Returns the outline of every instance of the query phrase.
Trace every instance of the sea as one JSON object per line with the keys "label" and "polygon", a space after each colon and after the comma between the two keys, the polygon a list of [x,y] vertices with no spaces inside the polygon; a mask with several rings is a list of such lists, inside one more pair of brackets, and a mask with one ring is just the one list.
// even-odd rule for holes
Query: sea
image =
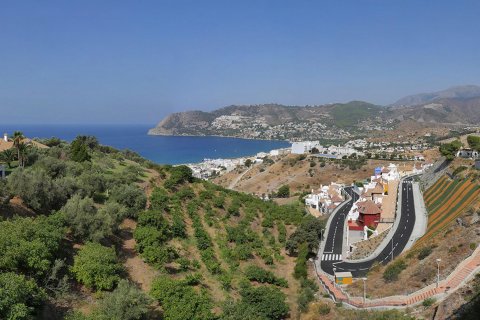
{"label": "sea", "polygon": [[148,129],[154,125],[50,125],[44,124],[10,125],[0,125],[0,134],[6,133],[11,134],[15,131],[22,131],[27,138],[45,138],[56,137],[71,142],[77,135],[93,135],[104,145],[108,145],[122,150],[127,149],[137,152],[143,157],[160,164],[176,164],[197,163],[206,158],[212,159],[221,158],[236,158],[253,155],[259,152],[267,152],[271,150],[288,147],[290,143],[286,141],[270,140],[256,140],[207,136],[203,137],[177,136],[153,136],[147,135]]}

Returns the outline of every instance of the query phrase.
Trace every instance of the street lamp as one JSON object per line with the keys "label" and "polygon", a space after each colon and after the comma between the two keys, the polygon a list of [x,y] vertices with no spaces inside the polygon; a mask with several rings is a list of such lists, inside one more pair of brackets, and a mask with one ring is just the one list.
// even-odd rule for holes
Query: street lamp
{"label": "street lamp", "polygon": [[439,285],[440,277],[439,267],[441,260],[442,259],[438,258],[436,259],[437,265],[437,281],[436,286],[438,289]]}
{"label": "street lamp", "polygon": [[363,282],[363,301],[365,304],[366,300],[366,282],[367,278],[365,277],[362,278]]}

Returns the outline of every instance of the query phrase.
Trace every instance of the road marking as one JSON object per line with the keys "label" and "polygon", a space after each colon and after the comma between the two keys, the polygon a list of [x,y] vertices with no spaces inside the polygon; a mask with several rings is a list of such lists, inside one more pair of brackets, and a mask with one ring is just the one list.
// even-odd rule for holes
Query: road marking
{"label": "road marking", "polygon": [[342,255],[340,254],[324,254],[323,253],[321,261],[341,261],[342,257]]}
{"label": "road marking", "polygon": [[403,236],[403,232],[400,237],[402,238]]}

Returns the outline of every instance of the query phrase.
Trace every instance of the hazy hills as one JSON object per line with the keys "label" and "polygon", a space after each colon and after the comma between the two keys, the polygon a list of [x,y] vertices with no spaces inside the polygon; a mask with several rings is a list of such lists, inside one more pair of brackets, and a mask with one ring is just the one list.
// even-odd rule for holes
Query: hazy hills
{"label": "hazy hills", "polygon": [[423,123],[442,124],[455,124],[478,125],[480,121],[480,87],[472,85],[454,87],[436,92],[411,95],[400,99],[390,106],[380,106],[361,101],[311,106],[288,106],[277,104],[245,105],[234,105],[218,109],[212,112],[196,111],[190,111],[171,114],[158,123],[157,127],[150,129],[149,134],[158,135],[216,135],[260,139],[314,139],[325,138],[340,139],[347,138],[352,133],[376,130],[392,130],[397,123],[406,120],[412,120]]}
{"label": "hazy hills", "polygon": [[457,86],[446,89],[441,91],[428,93],[423,93],[411,95],[401,98],[391,105],[395,107],[407,106],[411,106],[424,104],[435,101],[441,99],[468,99],[478,97],[480,97],[480,86],[472,85],[467,85],[463,86]]}

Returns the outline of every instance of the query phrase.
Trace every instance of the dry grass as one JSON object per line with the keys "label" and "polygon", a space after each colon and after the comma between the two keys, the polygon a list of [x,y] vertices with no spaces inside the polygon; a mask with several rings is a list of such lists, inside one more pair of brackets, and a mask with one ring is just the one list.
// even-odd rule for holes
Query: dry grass
{"label": "dry grass", "polygon": [[[266,194],[277,191],[280,186],[285,185],[289,185],[292,194],[298,192],[309,192],[313,189],[318,189],[322,184],[325,185],[335,182],[349,184],[355,181],[361,181],[373,174],[375,167],[382,166],[387,166],[391,162],[387,160],[368,160],[366,165],[357,170],[351,170],[348,168],[341,168],[340,164],[327,161],[324,167],[319,166],[322,160],[308,156],[305,160],[295,161],[298,155],[289,155],[279,157],[277,161],[271,165],[257,165],[246,174],[242,178],[236,185],[235,190],[257,195]],[[227,187],[233,180],[244,172],[244,170],[238,169],[214,179],[213,182],[222,186]],[[395,164],[399,165],[400,170],[411,170],[412,162],[397,162]],[[317,164],[313,167],[310,167],[311,160]]]}
{"label": "dry grass", "polygon": [[367,257],[376,249],[385,238],[389,232],[390,228],[377,236],[354,244],[357,247],[353,252],[349,258],[350,260],[361,259]]}

